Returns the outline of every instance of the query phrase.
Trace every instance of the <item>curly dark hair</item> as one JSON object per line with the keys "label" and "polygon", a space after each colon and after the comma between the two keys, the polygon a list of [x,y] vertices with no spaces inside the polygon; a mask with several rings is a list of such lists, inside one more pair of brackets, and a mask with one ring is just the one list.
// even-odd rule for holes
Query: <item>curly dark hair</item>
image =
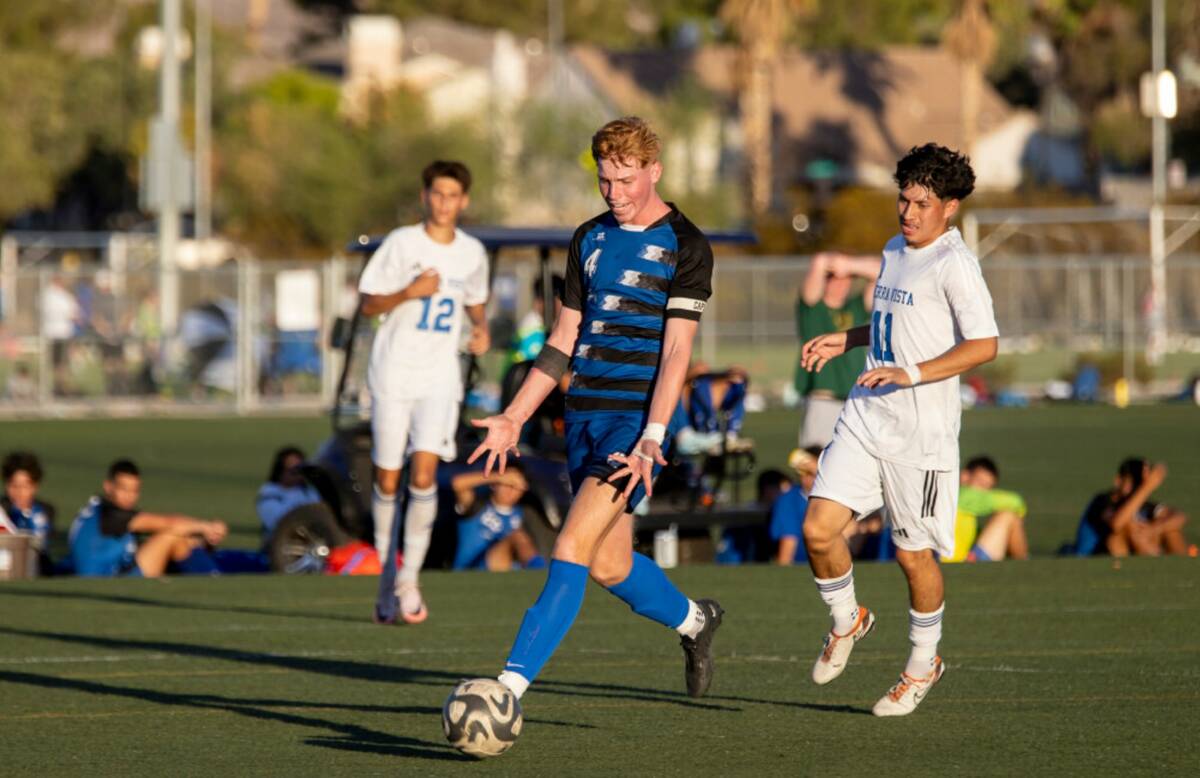
{"label": "curly dark hair", "polygon": [[1,469],[4,482],[7,483],[18,472],[24,471],[34,483],[40,483],[43,477],[43,471],[37,456],[31,452],[25,451],[14,451],[5,456]]}
{"label": "curly dark hair", "polygon": [[954,199],[963,200],[974,191],[975,177],[968,157],[938,144],[928,143],[919,147],[915,146],[898,162],[894,178],[901,190],[915,184],[931,189],[940,199]]}

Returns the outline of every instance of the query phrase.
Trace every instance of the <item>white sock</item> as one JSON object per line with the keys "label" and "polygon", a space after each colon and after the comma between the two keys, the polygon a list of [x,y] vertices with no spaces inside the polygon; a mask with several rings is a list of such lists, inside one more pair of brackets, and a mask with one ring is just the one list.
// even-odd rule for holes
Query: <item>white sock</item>
{"label": "white sock", "polygon": [[910,640],[912,647],[909,659],[904,672],[911,677],[919,679],[927,677],[932,670],[942,632],[942,624],[944,604],[935,611],[928,613],[921,613],[910,609]]}
{"label": "white sock", "polygon": [[682,623],[675,628],[678,634],[694,639],[702,630],[706,624],[707,618],[703,609],[699,607],[695,601],[688,599],[688,612]]}
{"label": "white sock", "polygon": [[519,701],[530,685],[530,681],[523,676],[515,672],[506,670],[498,676],[498,680],[512,691]]}
{"label": "white sock", "polygon": [[398,541],[398,527],[394,524],[396,496],[382,494],[376,485],[373,491],[372,510],[375,532],[374,536],[375,546],[382,567],[379,589],[380,602],[392,595],[395,586],[396,568],[395,560]]}
{"label": "white sock", "polygon": [[399,572],[399,584],[416,584],[430,544],[433,525],[436,518],[437,506],[437,489],[434,485],[426,489],[419,489],[409,486],[409,499],[405,515],[403,555],[402,566]]}
{"label": "white sock", "polygon": [[848,634],[853,628],[857,620],[859,607],[856,599],[853,578],[853,567],[847,573],[839,577],[827,579],[814,578],[823,601],[830,607],[834,632],[840,635]]}

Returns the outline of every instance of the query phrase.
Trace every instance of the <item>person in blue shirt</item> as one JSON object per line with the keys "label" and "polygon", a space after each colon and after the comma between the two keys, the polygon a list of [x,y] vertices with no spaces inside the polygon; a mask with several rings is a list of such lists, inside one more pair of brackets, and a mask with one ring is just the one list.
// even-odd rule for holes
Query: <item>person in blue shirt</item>
{"label": "person in blue shirt", "polygon": [[305,459],[304,452],[297,447],[288,445],[278,450],[274,456],[267,481],[260,488],[256,500],[256,511],[261,523],[264,542],[269,538],[282,518],[297,508],[316,503],[323,503],[320,494],[312,485],[306,482],[300,469]]}
{"label": "person in blue shirt", "polygon": [[[458,522],[458,541],[453,566],[454,570],[484,570],[499,572],[513,569],[514,563],[529,569],[545,568],[545,561],[540,555],[533,540],[523,528],[523,514],[520,502],[528,488],[528,483],[519,468],[509,464],[505,473],[486,475],[478,471],[461,473],[452,478],[451,485],[456,497],[456,510],[466,517]],[[490,485],[485,498],[481,492]]]}
{"label": "person in blue shirt", "polygon": [[486,437],[467,461],[474,462],[486,454],[485,473],[503,469],[518,443],[521,428],[569,371],[571,380],[566,396],[565,437],[573,501],[555,545],[543,591],[524,617],[499,680],[520,699],[564,638],[581,608],[589,577],[630,606],[632,611],[680,635],[688,695],[704,696],[713,679],[712,641],[724,611],[713,599],[693,600],[681,593],[654,561],[633,551],[634,510],[651,492],[675,431],[669,428],[686,377],[699,321],[712,291],[713,256],[706,236],[675,207],[662,199],[655,188],[662,175],[659,138],[642,118],[627,117],[604,124],[592,138],[591,158],[596,163],[598,188],[608,210],[578,227],[568,248],[562,311],[526,379],[502,413],[471,423],[486,430]]}
{"label": "person in blue shirt", "polygon": [[15,451],[6,456],[0,469],[4,484],[4,493],[0,500],[0,516],[6,516],[13,530],[32,534],[32,544],[38,555],[40,575],[49,575],[54,569],[49,553],[49,544],[54,532],[55,507],[46,502],[36,498],[43,476],[43,472],[39,459],[31,452]]}
{"label": "person in blue shirt", "polygon": [[92,497],[75,518],[70,529],[69,544],[76,574],[89,577],[131,576],[152,578],[163,575],[171,563],[184,567],[203,567],[210,572],[216,572],[215,563],[197,563],[192,556],[207,556],[204,546],[219,544],[227,534],[227,524],[218,520],[203,520],[179,514],[154,513],[140,510],[141,474],[136,464],[127,459],[120,459],[110,465],[99,496]]}

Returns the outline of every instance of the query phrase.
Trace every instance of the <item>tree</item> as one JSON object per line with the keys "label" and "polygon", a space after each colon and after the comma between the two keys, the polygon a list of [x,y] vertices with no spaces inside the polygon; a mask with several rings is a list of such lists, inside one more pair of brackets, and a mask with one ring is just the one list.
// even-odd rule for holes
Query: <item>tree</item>
{"label": "tree", "polygon": [[750,213],[756,216],[764,214],[771,205],[773,190],[772,165],[772,65],[798,16],[813,9],[811,0],[726,0],[720,11],[720,18],[731,28],[738,43],[737,81],[739,85],[738,100],[746,159]]}
{"label": "tree", "polygon": [[984,74],[991,64],[996,50],[996,34],[990,23],[985,0],[963,0],[959,14],[946,25],[943,35],[943,45],[962,63],[963,69],[961,84],[961,111],[963,127],[963,146],[969,154],[977,137],[982,96],[985,85]]}

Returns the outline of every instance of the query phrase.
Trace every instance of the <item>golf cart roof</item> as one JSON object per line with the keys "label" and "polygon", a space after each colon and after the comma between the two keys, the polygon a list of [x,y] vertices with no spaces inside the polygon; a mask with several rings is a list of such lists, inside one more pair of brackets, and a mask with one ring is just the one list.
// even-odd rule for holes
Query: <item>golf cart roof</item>
{"label": "golf cart roof", "polygon": [[[479,225],[463,226],[464,231],[481,241],[490,253],[502,248],[536,248],[545,250],[568,247],[575,229],[552,227],[511,227]],[[756,242],[756,237],[752,232],[744,230],[715,230],[704,232],[711,244],[751,244]],[[374,252],[384,238],[361,235],[347,246],[347,250],[355,252]]]}

